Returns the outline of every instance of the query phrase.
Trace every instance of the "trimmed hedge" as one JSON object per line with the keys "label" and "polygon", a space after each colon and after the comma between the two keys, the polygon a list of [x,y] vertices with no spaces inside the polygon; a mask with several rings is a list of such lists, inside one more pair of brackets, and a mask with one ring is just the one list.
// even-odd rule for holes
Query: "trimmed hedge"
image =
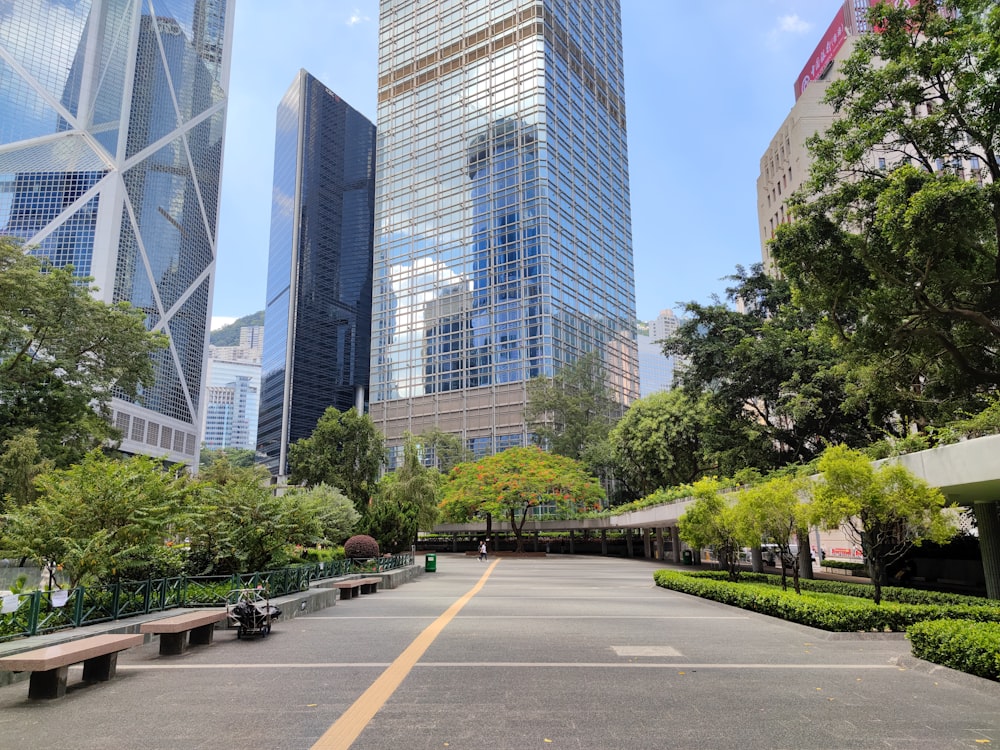
{"label": "trimmed hedge", "polygon": [[969,622],[964,620],[943,619],[916,623],[907,629],[907,636],[911,643],[912,652],[916,657],[988,679],[1000,681],[1000,623]]}
{"label": "trimmed hedge", "polygon": [[[752,581],[760,575],[741,576],[746,582],[735,583],[702,574],[690,574],[668,570],[654,571],[654,580],[659,586],[828,631],[840,632],[875,631],[903,632],[916,622],[949,618],[985,622],[1000,622],[1000,606],[981,604],[928,603],[912,604],[884,599],[882,605],[875,605],[873,601],[853,596],[842,591],[802,585],[803,594],[797,594],[790,587],[787,592],[770,582]],[[808,581],[809,584],[836,584],[828,581]],[[840,594],[834,599],[831,594]]]}
{"label": "trimmed hedge", "polygon": [[863,563],[850,561],[826,558],[820,563],[823,567],[853,571],[863,571],[867,568]]}
{"label": "trimmed hedge", "polygon": [[[996,607],[1000,613],[1000,603],[983,597],[902,587],[882,586],[882,600],[906,604],[946,604]],[[800,589],[805,590],[850,596],[872,600],[874,590],[872,584],[800,578]],[[780,586],[780,575],[764,573],[741,572],[739,578],[740,582],[754,582]],[[693,571],[684,574],[695,577],[708,577],[718,580],[729,581],[728,573],[724,571]],[[791,575],[787,579],[791,587]]]}

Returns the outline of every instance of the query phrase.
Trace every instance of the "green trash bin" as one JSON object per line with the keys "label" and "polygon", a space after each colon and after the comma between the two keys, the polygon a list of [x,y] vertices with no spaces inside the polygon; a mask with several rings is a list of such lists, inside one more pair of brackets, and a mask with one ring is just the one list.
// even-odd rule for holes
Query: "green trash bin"
{"label": "green trash bin", "polygon": [[425,556],[425,572],[436,572],[436,554],[428,553]]}
{"label": "green trash bin", "polygon": [[684,565],[693,565],[693,558],[691,550],[683,550],[682,557]]}

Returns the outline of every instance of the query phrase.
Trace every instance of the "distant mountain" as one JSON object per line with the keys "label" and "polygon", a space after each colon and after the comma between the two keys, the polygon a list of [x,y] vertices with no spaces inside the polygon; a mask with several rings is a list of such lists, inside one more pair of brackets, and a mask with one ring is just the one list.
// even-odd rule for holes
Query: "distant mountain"
{"label": "distant mountain", "polygon": [[240,328],[246,326],[262,326],[264,323],[264,311],[262,310],[255,313],[239,318],[232,323],[210,332],[210,344],[216,346],[237,346],[240,342]]}

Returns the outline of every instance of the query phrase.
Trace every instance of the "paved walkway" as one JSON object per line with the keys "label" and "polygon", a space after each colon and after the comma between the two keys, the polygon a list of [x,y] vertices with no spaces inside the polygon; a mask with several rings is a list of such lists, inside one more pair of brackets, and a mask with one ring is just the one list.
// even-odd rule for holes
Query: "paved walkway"
{"label": "paved walkway", "polygon": [[215,642],[175,657],[159,657],[155,641],[122,654],[116,680],[87,687],[78,682],[81,669],[71,670],[68,696],[52,702],[27,701],[27,682],[0,688],[0,748],[62,750],[288,748],[452,749],[591,748],[779,749],[974,748],[1000,744],[1000,685],[914,660],[900,636],[836,636],[657,588],[651,573],[663,564],[642,561],[564,556],[479,562],[477,558],[440,554],[436,571],[398,588],[340,603],[329,609],[277,623],[269,638],[237,641],[232,631],[217,632]]}

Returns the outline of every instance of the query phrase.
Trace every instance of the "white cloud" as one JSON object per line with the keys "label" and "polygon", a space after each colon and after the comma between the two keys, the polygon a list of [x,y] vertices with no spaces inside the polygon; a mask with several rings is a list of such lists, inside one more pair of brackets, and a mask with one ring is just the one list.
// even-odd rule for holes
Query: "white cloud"
{"label": "white cloud", "polygon": [[345,23],[349,26],[354,26],[360,23],[367,22],[371,20],[368,16],[363,15],[361,11],[356,7]]}
{"label": "white cloud", "polygon": [[211,319],[211,330],[216,330],[232,323],[237,319],[236,317],[214,316]]}
{"label": "white cloud", "polygon": [[778,28],[779,32],[800,34],[808,32],[813,28],[813,24],[803,20],[796,14],[781,16],[778,20]]}

